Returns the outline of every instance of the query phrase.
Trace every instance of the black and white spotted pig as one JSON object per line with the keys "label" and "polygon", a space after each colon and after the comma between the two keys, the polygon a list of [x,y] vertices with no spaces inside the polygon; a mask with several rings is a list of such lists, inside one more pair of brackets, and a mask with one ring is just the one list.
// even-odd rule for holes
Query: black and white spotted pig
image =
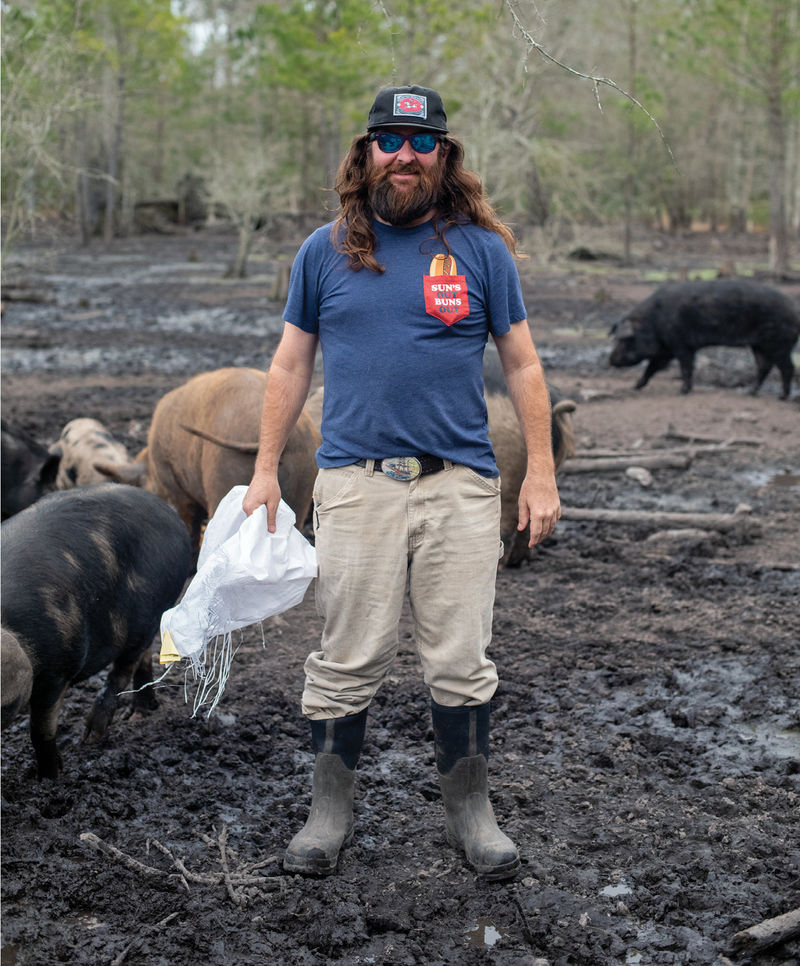
{"label": "black and white spotted pig", "polygon": [[60,459],[56,481],[56,488],[62,490],[108,481],[108,476],[95,469],[94,463],[125,465],[131,461],[125,446],[115,439],[105,425],[94,418],[81,417],[69,421],[62,429],[59,439],[49,447],[49,452]]}
{"label": "black and white spotted pig", "polygon": [[[105,483],[50,494],[2,524],[2,603],[0,613],[3,630],[2,673],[3,722],[24,703],[25,692],[29,687],[31,735],[39,777],[56,778],[62,766],[56,744],[58,716],[68,686],[88,678],[112,664],[106,682],[95,701],[87,721],[84,740],[97,741],[105,734],[118,703],[118,695],[133,680],[134,690],[152,681],[151,645],[159,629],[161,614],[175,603],[190,572],[193,563],[187,530],[176,512],[159,497],[132,486]],[[134,694],[134,708],[153,706],[152,689]]]}

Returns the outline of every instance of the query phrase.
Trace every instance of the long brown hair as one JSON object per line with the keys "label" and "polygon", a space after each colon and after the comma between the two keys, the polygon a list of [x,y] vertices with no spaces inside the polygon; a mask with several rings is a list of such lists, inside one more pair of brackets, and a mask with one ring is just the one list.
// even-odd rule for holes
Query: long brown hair
{"label": "long brown hair", "polygon": [[[335,189],[340,198],[341,210],[332,226],[331,236],[334,247],[349,257],[349,268],[357,271],[364,267],[381,274],[386,269],[375,259],[374,251],[377,240],[373,228],[373,213],[369,202],[367,180],[368,134],[355,137],[348,153],[340,164],[336,178]],[[437,218],[435,232],[450,252],[445,235],[449,226],[471,222],[499,234],[511,252],[516,255],[516,244],[513,232],[499,218],[486,195],[480,177],[463,167],[464,149],[457,139],[442,136],[440,149],[445,152],[441,191],[436,207]]]}

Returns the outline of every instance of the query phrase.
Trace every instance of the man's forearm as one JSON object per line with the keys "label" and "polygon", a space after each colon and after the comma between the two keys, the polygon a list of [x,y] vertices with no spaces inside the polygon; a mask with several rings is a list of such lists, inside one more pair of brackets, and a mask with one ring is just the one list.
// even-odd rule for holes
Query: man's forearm
{"label": "man's forearm", "polygon": [[527,449],[528,461],[528,473],[538,476],[555,474],[551,440],[551,408],[546,384],[541,366],[537,360],[507,374],[508,391],[518,417]]}
{"label": "man's forearm", "polygon": [[279,459],[291,432],[301,412],[307,398],[311,380],[311,372],[288,370],[275,359],[268,372],[267,383],[262,410],[259,448],[255,463],[255,475],[277,475]]}

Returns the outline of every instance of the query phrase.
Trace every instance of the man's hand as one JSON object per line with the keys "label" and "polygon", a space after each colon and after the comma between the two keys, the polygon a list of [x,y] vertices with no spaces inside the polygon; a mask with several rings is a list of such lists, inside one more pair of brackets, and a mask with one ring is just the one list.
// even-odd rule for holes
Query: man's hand
{"label": "man's hand", "polygon": [[523,481],[519,496],[519,507],[518,530],[523,531],[526,526],[530,526],[529,549],[544,539],[552,534],[561,515],[560,501],[554,476],[535,477],[528,473]]}
{"label": "man's hand", "polygon": [[267,511],[268,531],[273,534],[276,529],[276,520],[278,507],[281,499],[281,491],[276,475],[256,475],[251,482],[242,503],[242,508],[248,517],[261,505],[266,505]]}

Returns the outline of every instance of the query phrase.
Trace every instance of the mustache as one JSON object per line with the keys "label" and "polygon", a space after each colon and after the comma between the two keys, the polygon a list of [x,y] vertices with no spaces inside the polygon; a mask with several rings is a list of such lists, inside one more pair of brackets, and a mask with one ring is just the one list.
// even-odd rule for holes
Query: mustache
{"label": "mustache", "polygon": [[406,162],[395,161],[385,167],[379,168],[372,165],[369,172],[369,181],[372,186],[376,186],[388,181],[393,174],[414,174],[422,176],[424,173],[422,168],[416,160]]}

